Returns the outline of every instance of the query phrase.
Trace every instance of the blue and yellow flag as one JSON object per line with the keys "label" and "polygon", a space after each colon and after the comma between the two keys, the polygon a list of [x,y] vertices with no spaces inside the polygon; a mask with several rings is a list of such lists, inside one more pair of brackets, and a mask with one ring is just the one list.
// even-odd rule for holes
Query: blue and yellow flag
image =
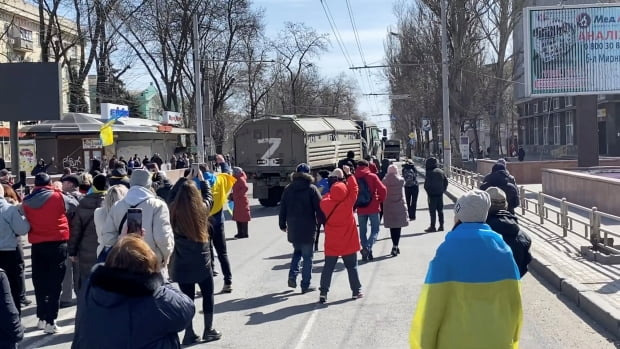
{"label": "blue and yellow flag", "polygon": [[410,348],[423,349],[476,349],[480,348],[511,349],[518,348],[519,338],[522,319],[522,310],[519,275],[510,247],[504,242],[501,236],[484,223],[462,223],[447,235],[446,239],[439,247],[434,258],[430,264],[417,306],[410,333]]}
{"label": "blue and yellow flag", "polygon": [[112,125],[119,119],[123,117],[128,117],[130,113],[126,110],[120,109],[115,109],[110,111],[110,115],[108,121],[101,126],[100,131],[100,138],[103,146],[109,146],[114,143],[114,139]]}
{"label": "blue and yellow flag", "polygon": [[221,173],[216,175],[216,179],[214,184],[211,188],[213,197],[213,205],[210,211],[210,216],[218,212],[224,208],[228,200],[228,196],[236,180],[232,175],[225,173]]}

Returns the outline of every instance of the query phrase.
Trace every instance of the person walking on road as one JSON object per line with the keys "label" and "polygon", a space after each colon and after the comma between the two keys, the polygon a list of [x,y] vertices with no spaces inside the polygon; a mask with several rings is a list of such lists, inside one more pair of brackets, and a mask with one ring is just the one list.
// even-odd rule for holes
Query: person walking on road
{"label": "person walking on road", "polygon": [[232,188],[232,197],[234,205],[232,218],[236,222],[237,228],[237,234],[235,238],[240,239],[249,237],[248,226],[251,219],[250,204],[247,195],[248,189],[247,176],[241,167],[233,167],[233,175],[236,179],[236,181]]}
{"label": "person walking on road", "polygon": [[403,166],[402,171],[402,177],[404,178],[405,182],[404,186],[405,190],[405,200],[407,208],[409,220],[416,220],[417,201],[419,192],[418,181],[417,179],[418,173],[412,160],[408,159]]}
{"label": "person walking on road", "polygon": [[[178,282],[181,291],[191,299],[195,299],[195,285],[198,284],[202,295],[204,324],[203,341],[209,342],[221,339],[221,333],[213,328],[214,286],[211,265],[210,247],[208,240],[208,214],[213,202],[210,194],[203,195],[191,179],[181,178],[175,185],[173,192],[175,196],[171,203],[171,221],[174,232],[175,246],[171,261],[170,273],[173,281]],[[186,328],[182,344],[189,345],[199,342],[201,338],[195,332],[191,320]]]}
{"label": "person walking on road", "polygon": [[21,313],[21,299],[24,287],[21,277],[21,269],[20,264],[23,263],[23,257],[18,249],[18,245],[20,244],[19,237],[25,235],[30,230],[30,226],[28,222],[19,211],[17,207],[9,203],[4,197],[4,187],[0,185],[0,268],[4,270],[11,289],[10,295],[11,295],[18,312]]}
{"label": "person walking on road", "polygon": [[[26,236],[17,236],[17,249],[19,256],[19,270],[21,282],[20,306],[29,306],[33,302],[26,297],[25,263],[25,260],[23,248],[23,240]],[[11,185],[2,183],[2,186],[4,190],[4,197],[7,202],[11,205],[17,205],[21,208],[21,198],[15,191]],[[20,214],[24,215],[23,214],[23,210],[22,212],[20,208]]]}
{"label": "person walking on road", "polygon": [[384,215],[383,218],[385,227],[390,229],[390,234],[393,245],[391,252],[391,255],[395,257],[400,253],[399,244],[402,228],[408,226],[409,222],[407,218],[407,209],[403,192],[403,188],[406,180],[398,175],[398,168],[394,165],[390,165],[388,168],[387,174],[382,181],[387,189],[387,193],[386,198],[383,204]]}
{"label": "person walking on road", "polygon": [[485,191],[474,190],[466,193],[458,199],[455,205],[455,228],[447,234],[445,240],[438,248],[435,256],[430,263],[424,284],[417,305],[410,332],[410,347],[416,349],[443,348],[475,349],[482,348],[518,348],[519,338],[522,320],[522,303],[518,270],[509,247],[499,234],[495,233],[485,222],[491,203],[489,195]]}
{"label": "person walking on road", "polygon": [[[328,194],[331,186],[330,179],[330,172],[326,170],[319,170],[317,178],[317,183],[316,185],[322,197]],[[319,249],[319,243],[321,227],[323,224],[317,221],[316,235],[314,245],[314,250],[316,253]],[[340,180],[344,175],[341,169],[339,172],[333,171],[331,173],[340,173]]]}
{"label": "person walking on road", "polygon": [[[372,248],[377,238],[380,227],[380,214],[381,209],[380,204],[384,202],[387,192],[386,188],[376,174],[371,173],[366,160],[360,160],[357,164],[357,168],[355,172],[355,176],[359,187],[359,191],[356,205],[362,248],[361,252],[363,261],[374,259]],[[371,230],[370,237],[367,236],[368,221],[370,221]]]}
{"label": "person walking on road", "polygon": [[75,323],[75,333],[72,345],[72,349],[109,348],[180,348],[178,333],[187,327],[195,313],[194,302],[174,286],[166,281],[162,274],[160,259],[143,239],[135,234],[130,234],[121,238],[110,251],[105,263],[96,265],[88,282],[80,294]]}
{"label": "person walking on road", "polygon": [[50,176],[44,172],[36,175],[34,179],[35,188],[32,193],[25,198],[22,205],[25,216],[31,226],[28,235],[28,239],[31,244],[32,278],[37,306],[38,328],[43,329],[45,334],[53,334],[62,330],[55,322],[58,315],[60,294],[66,269],[67,249],[67,242],[69,238],[69,221],[68,212],[77,206],[77,201],[72,197],[64,194],[58,190],[52,188]]}
{"label": "person walking on road", "polygon": [[168,206],[151,191],[151,173],[143,169],[135,169],[130,179],[130,188],[126,196],[112,207],[106,220],[102,234],[102,243],[105,247],[110,248],[115,244],[121,235],[127,233],[127,212],[129,208],[138,208],[142,210],[142,228],[144,232],[144,240],[151,248],[156,255],[164,273],[166,273],[167,264],[172,251],[174,242]]}
{"label": "person walking on road", "polygon": [[[431,157],[426,160],[425,166],[426,174],[424,188],[427,194],[430,217],[430,227],[425,230],[426,233],[430,232],[443,231],[444,227],[443,200],[443,196],[448,186],[448,182],[447,178],[442,170],[438,168],[437,158]],[[438,215],[439,226],[436,230],[436,221]]]}
{"label": "person walking on road", "polygon": [[117,201],[122,200],[126,195],[128,190],[126,186],[122,184],[118,184],[110,187],[107,191],[101,206],[94,211],[94,220],[97,237],[97,242],[98,244],[96,253],[99,258],[104,248],[103,241],[103,231],[106,220],[109,213],[111,209]]}
{"label": "person walking on road", "polygon": [[71,221],[70,238],[68,244],[68,251],[69,257],[77,268],[78,272],[78,276],[75,281],[76,285],[76,295],[85,283],[89,275],[92,268],[97,260],[98,239],[96,231],[94,216],[96,209],[100,207],[104,199],[107,182],[106,176],[102,174],[97,174],[93,180],[93,187],[90,193],[83,197],[80,201],[76,212]]}
{"label": "person walking on road", "polygon": [[510,175],[506,167],[506,163],[504,159],[500,159],[493,165],[491,173],[488,174],[484,177],[483,182],[480,186],[480,190],[485,190],[491,187],[497,187],[503,190],[506,195],[507,201],[507,210],[511,213],[515,214],[515,208],[519,206],[519,191],[514,177]]}
{"label": "person walking on road", "polygon": [[[325,225],[325,264],[321,274],[319,303],[325,303],[330,288],[333,271],[337,261],[341,256],[346,267],[353,299],[363,298],[362,288],[357,269],[357,253],[361,248],[358,231],[353,211],[354,205],[357,199],[358,189],[357,181],[346,164],[343,168],[345,179],[336,183],[330,188],[330,192],[321,200],[320,205],[322,212],[326,216]],[[336,176],[341,175],[336,172]],[[334,171],[342,171],[338,169]]]}
{"label": "person walking on road", "polygon": [[4,270],[0,268],[0,295],[2,295],[2,299],[0,299],[0,348],[14,349],[18,349],[18,343],[23,339],[24,333],[24,328],[21,323],[20,316],[16,303],[11,295],[13,292],[11,289],[8,276]]}
{"label": "person walking on road", "polygon": [[491,227],[491,229],[501,235],[503,239],[510,247],[512,251],[514,259],[518,267],[521,278],[528,272],[528,265],[531,261],[532,257],[529,251],[531,244],[531,239],[525,232],[520,229],[518,222],[518,218],[513,214],[507,211],[507,201],[505,193],[499,188],[495,187],[490,187],[485,191],[490,195],[491,205],[486,223]]}
{"label": "person walking on road", "polygon": [[355,151],[348,151],[345,158],[344,158],[340,160],[339,161],[337,165],[338,168],[343,169],[343,166],[346,165],[350,167],[352,171],[354,171],[356,167],[355,155]]}
{"label": "person walking on road", "polygon": [[293,254],[288,279],[288,287],[297,288],[297,277],[300,271],[300,265],[303,259],[301,286],[302,294],[316,289],[310,286],[313,254],[313,244],[315,240],[316,226],[318,222],[323,222],[324,220],[320,207],[321,195],[318,189],[313,183],[314,179],[310,174],[310,168],[307,164],[303,163],[297,166],[296,171],[292,176],[292,183],[285,188],[281,199],[279,217],[279,226],[282,231],[287,233],[288,241],[293,244]]}

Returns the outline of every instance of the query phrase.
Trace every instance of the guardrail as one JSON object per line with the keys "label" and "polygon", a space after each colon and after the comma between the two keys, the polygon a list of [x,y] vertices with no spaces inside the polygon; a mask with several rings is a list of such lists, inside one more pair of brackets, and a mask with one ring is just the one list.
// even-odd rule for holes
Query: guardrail
{"label": "guardrail", "polygon": [[[547,221],[562,228],[562,237],[567,237],[570,232],[589,241],[596,248],[614,254],[620,254],[620,250],[614,248],[613,241],[610,237],[620,238],[619,234],[600,224],[603,218],[620,223],[620,217],[599,211],[596,207],[588,208],[568,201],[564,198],[558,198],[539,192],[531,191],[520,185],[519,189],[520,215],[525,217],[526,211],[538,216],[541,226]],[[479,188],[484,177],[480,174],[452,166],[450,180],[455,184],[465,190]],[[569,209],[582,211],[589,219],[578,216],[569,215]],[[551,202],[557,202],[557,206],[552,205]]]}

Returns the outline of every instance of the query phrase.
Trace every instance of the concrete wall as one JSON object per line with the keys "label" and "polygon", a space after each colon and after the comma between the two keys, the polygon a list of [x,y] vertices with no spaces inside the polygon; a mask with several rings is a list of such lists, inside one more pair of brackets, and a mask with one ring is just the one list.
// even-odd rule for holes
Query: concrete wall
{"label": "concrete wall", "polygon": [[[544,169],[558,169],[577,168],[577,160],[550,160],[548,161],[539,161],[507,162],[507,168],[511,175],[515,177],[517,184],[538,184],[542,183],[542,175]],[[477,172],[484,175],[491,172],[492,166],[497,162],[495,160],[480,159],[482,160],[477,160]],[[620,158],[601,158],[599,161],[600,166],[620,166]]]}
{"label": "concrete wall", "polygon": [[[549,169],[545,169],[542,173],[542,187],[544,193],[559,198],[565,198],[570,202],[590,208],[595,206],[600,211],[620,216],[620,181],[608,178],[582,173],[565,170]],[[620,167],[614,167],[619,170]]]}

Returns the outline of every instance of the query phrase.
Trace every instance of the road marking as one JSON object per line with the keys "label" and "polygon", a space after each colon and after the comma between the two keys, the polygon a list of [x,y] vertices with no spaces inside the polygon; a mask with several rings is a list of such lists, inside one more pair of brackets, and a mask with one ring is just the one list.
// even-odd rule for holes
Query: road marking
{"label": "road marking", "polygon": [[313,325],[316,320],[319,308],[316,304],[315,307],[311,314],[309,319],[306,324],[303,330],[299,340],[297,344],[294,348],[295,349],[299,349],[303,348],[304,342],[309,335],[313,326]]}

